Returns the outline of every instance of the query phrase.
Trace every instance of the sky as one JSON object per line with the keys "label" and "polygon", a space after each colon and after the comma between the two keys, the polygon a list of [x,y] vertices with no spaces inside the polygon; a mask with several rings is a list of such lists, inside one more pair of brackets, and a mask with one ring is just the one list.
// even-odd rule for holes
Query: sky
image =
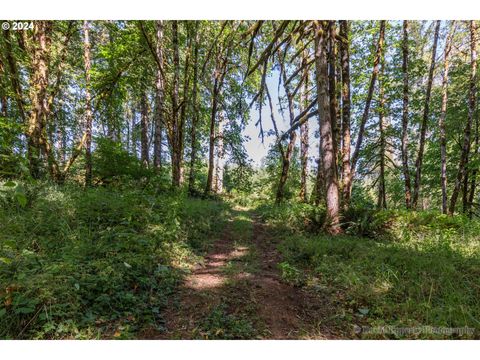
{"label": "sky", "polygon": [[[259,111],[255,103],[250,110],[250,119],[243,133],[251,138],[244,144],[249,156],[253,161],[255,166],[260,166],[262,159],[266,156],[271,145],[275,143],[276,139],[274,134],[268,136],[267,133],[274,128],[271,120],[270,109],[267,102],[262,109],[262,123],[265,136],[263,144],[260,135],[260,127],[255,125],[259,118]],[[287,109],[285,109],[284,119],[281,114],[278,103],[278,84],[279,74],[277,70],[265,80],[271,96],[274,109],[274,116],[280,133],[284,132],[289,129],[289,121]],[[313,117],[309,119],[309,165],[312,165],[318,153],[318,138],[315,137],[315,132],[318,131],[318,124],[317,117]],[[297,141],[296,145],[299,146],[300,142],[299,137],[299,130],[297,130]],[[280,90],[280,94],[284,97],[284,92],[281,85]],[[295,116],[300,112],[297,109]]]}

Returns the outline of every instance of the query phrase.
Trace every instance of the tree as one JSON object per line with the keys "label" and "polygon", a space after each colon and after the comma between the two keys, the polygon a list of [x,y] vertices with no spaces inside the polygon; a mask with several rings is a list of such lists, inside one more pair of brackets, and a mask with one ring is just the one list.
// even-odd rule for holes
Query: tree
{"label": "tree", "polygon": [[89,27],[89,22],[85,20],[83,25],[84,37],[84,55],[85,77],[85,130],[86,134],[85,147],[85,185],[90,186],[92,182],[92,157],[91,153],[92,133],[92,117],[91,94],[90,90],[91,84],[91,75],[90,77],[91,65]]}
{"label": "tree", "polygon": [[401,150],[402,160],[402,168],[404,180],[405,198],[405,205],[408,210],[411,206],[411,185],[409,165],[408,146],[408,136],[409,114],[409,71],[408,67],[409,53],[408,24],[408,20],[404,20],[403,23],[402,57],[403,87],[403,97],[402,120]]}
{"label": "tree", "polygon": [[470,73],[469,90],[468,113],[467,122],[465,126],[462,150],[460,160],[452,194],[450,199],[449,214],[453,216],[462,181],[466,175],[466,167],[468,163],[468,158],[470,150],[470,145],[471,129],[475,112],[477,91],[476,84],[477,78],[476,73],[477,63],[476,34],[477,26],[475,21],[470,21],[469,25],[470,29]]}
{"label": "tree", "polygon": [[441,113],[439,119],[440,148],[441,150],[441,179],[442,201],[442,212],[447,215],[447,143],[445,127],[445,122],[447,110],[448,93],[449,69],[450,65],[449,58],[452,46],[452,41],[455,29],[455,21],[452,20],[449,33],[447,37],[444,52],[444,66],[442,80],[442,96]]}
{"label": "tree", "polygon": [[350,149],[351,145],[350,124],[351,103],[350,98],[350,71],[349,38],[349,22],[345,20],[340,22],[340,50],[341,68],[342,90],[342,108],[341,139],[342,145],[342,200],[344,206],[350,204],[351,186],[345,182],[351,177]]}
{"label": "tree", "polygon": [[415,166],[416,170],[414,182],[414,188],[412,202],[413,209],[417,208],[421,184],[422,164],[423,160],[426,134],[430,110],[430,100],[434,73],[436,60],[436,54],[440,25],[439,19],[435,24],[435,29],[432,50],[431,60],[429,73],[427,82],[425,100],[421,126],[418,152]]}
{"label": "tree", "polygon": [[351,158],[351,169],[350,174],[344,181],[344,185],[347,189],[343,190],[349,194],[351,193],[352,181],[355,173],[355,169],[360,155],[360,152],[364,136],[365,126],[368,118],[374,90],[379,70],[379,65],[383,49],[385,33],[385,21],[380,21],[379,37],[378,38],[373,64],[373,68],[368,89],[368,92],[363,113],[361,119],[354,151]]}
{"label": "tree", "polygon": [[[300,188],[299,197],[303,202],[307,202],[307,184],[308,162],[309,136],[309,126],[306,120],[300,127],[300,139],[301,155],[300,153],[301,161],[301,181]],[[301,102],[302,110],[308,107],[308,99],[309,77],[309,71],[306,66],[308,54],[304,49],[302,60],[302,65],[304,68],[303,80],[304,82],[303,90]]]}
{"label": "tree", "polygon": [[328,93],[328,86],[327,52],[326,23],[315,20],[315,68],[317,92],[318,110],[320,122],[320,142],[322,154],[322,169],[324,174],[325,184],[325,195],[326,211],[325,230],[332,234],[338,234],[341,230],[339,225],[340,217],[340,205],[338,179],[337,177],[333,127],[330,109],[330,101]]}

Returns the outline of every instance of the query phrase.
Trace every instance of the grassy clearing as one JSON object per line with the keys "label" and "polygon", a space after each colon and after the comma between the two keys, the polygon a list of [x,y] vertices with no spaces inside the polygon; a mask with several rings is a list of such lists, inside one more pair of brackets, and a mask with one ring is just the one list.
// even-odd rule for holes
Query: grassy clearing
{"label": "grassy clearing", "polygon": [[329,296],[336,305],[337,311],[330,321],[344,324],[346,328],[352,328],[352,335],[367,338],[433,338],[456,337],[425,332],[410,334],[353,334],[354,325],[365,327],[393,326],[398,328],[427,326],[455,328],[470,327],[477,332],[463,337],[478,337],[480,328],[480,223],[460,216],[452,218],[433,212],[418,213],[396,212],[374,212],[357,214],[357,218],[351,217],[345,227],[348,235],[333,238],[307,231],[315,221],[316,210],[310,209],[308,205],[285,206],[275,208],[267,206],[260,207],[259,211],[278,236],[283,238],[280,248],[284,259],[279,266],[285,280]]}
{"label": "grassy clearing", "polygon": [[[190,199],[184,195],[137,188],[97,188],[85,190],[75,186],[57,186],[42,184],[19,189],[20,184],[7,184],[0,195],[0,338],[77,338],[130,338],[145,328],[162,330],[164,325],[162,315],[167,299],[191,264],[199,260],[210,244],[223,230],[227,205],[218,201]],[[25,202],[17,200],[18,191],[24,194]]]}

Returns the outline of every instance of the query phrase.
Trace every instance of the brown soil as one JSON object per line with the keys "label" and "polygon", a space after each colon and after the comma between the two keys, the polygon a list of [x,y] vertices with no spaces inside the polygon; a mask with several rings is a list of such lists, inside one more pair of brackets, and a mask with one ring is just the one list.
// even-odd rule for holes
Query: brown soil
{"label": "brown soil", "polygon": [[[209,338],[201,330],[200,325],[213,309],[221,304],[227,304],[228,313],[249,318],[258,330],[258,339],[329,339],[341,337],[340,333],[327,326],[333,312],[327,297],[309,293],[301,288],[282,281],[277,265],[281,260],[274,237],[270,233],[266,225],[253,215],[253,232],[250,247],[235,246],[232,236],[231,223],[227,224],[222,237],[215,242],[213,247],[205,258],[204,264],[198,264],[179,289],[175,300],[171,302],[165,315],[166,331],[161,334],[148,334],[145,338],[173,339]],[[229,276],[224,268],[230,262],[241,261],[248,251],[255,251],[257,266],[254,272],[241,271]]]}

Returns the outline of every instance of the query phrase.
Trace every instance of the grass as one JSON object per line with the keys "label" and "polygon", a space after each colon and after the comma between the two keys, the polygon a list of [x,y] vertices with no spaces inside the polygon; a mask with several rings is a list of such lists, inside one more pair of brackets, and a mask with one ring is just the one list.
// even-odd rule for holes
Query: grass
{"label": "grass", "polygon": [[[19,189],[20,184],[2,186],[0,196],[0,315],[0,339],[44,338],[52,339],[75,338],[130,338],[145,328],[162,330],[164,326],[162,314],[168,298],[190,266],[199,259],[223,228],[227,205],[218,201],[190,199],[184,195],[137,188],[102,188],[82,189],[76,186],[56,186],[43,183]],[[26,202],[18,202],[16,194],[19,190],[25,194]]]}
{"label": "grass", "polygon": [[[343,323],[345,328],[390,326],[394,328],[431,326],[449,328],[472,328],[475,333],[462,336],[467,338],[478,337],[480,328],[480,233],[478,220],[471,221],[460,216],[452,218],[433,212],[418,213],[396,212],[372,212],[368,221],[351,219],[346,229],[347,235],[332,237],[305,230],[300,224],[312,223],[312,219],[302,218],[302,214],[290,217],[295,221],[287,221],[296,207],[271,208],[265,205],[259,210],[278,236],[282,237],[280,248],[284,261],[278,265],[285,280],[323,295],[327,295],[336,306],[336,313],[332,320]],[[350,335],[365,338],[439,338],[458,336],[418,332],[410,334],[376,334],[371,332]],[[369,237],[357,235],[358,233],[371,235]]]}

